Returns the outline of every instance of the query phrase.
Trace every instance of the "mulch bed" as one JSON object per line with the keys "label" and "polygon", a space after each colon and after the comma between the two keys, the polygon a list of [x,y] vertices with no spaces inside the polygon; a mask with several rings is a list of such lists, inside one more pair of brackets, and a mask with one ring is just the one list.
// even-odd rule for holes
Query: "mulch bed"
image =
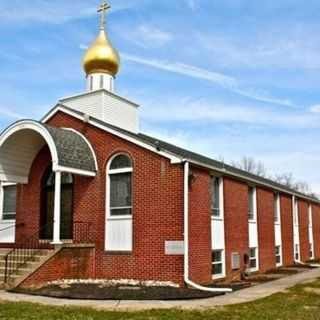
{"label": "mulch bed", "polygon": [[21,289],[17,288],[11,291],[16,293],[20,293],[58,298],[79,299],[104,300],[179,300],[207,298],[222,295],[224,293],[215,293],[186,288],[162,287],[142,287],[128,286],[106,287],[96,284],[72,284],[67,287],[63,287],[56,285],[51,285],[38,289]]}

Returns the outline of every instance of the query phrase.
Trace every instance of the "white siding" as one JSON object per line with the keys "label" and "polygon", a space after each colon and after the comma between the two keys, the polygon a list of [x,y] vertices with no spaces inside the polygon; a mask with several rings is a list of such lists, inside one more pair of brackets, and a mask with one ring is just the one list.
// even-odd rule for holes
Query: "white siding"
{"label": "white siding", "polygon": [[105,90],[99,90],[60,100],[60,103],[75,110],[77,110],[110,124],[129,131],[136,133],[139,131],[138,105],[135,104],[112,93]]}
{"label": "white siding", "polygon": [[[293,224],[294,242],[294,260],[299,262],[301,260],[300,249],[299,227],[299,213],[298,202],[295,196],[293,196]],[[298,253],[298,259],[296,259],[296,253]],[[298,252],[296,251],[296,247],[298,247]]]}
{"label": "white siding", "polygon": [[0,221],[0,243],[14,243],[15,241],[15,228],[13,227],[15,224],[15,222],[8,222]]}
{"label": "white siding", "polygon": [[0,243],[14,243],[15,241],[15,228],[13,227],[15,224],[15,220],[8,221],[4,221],[2,220],[3,212],[3,189],[1,183],[0,184]]}
{"label": "white siding", "polygon": [[212,238],[211,236],[212,242],[212,249],[215,250],[220,249],[224,249],[225,245],[224,236],[224,222],[222,219],[220,220],[213,218],[211,220],[211,226]]}
{"label": "white siding", "polygon": [[15,181],[14,177],[18,177],[27,178],[30,168],[35,157],[40,150],[45,144],[45,140],[36,132],[29,129],[22,129],[9,137],[1,147],[0,162],[0,181]]}
{"label": "white siding", "polygon": [[117,219],[108,217],[106,225],[106,249],[112,251],[132,251],[132,226],[133,228],[132,218],[121,219],[121,218]]}
{"label": "white siding", "polygon": [[279,224],[275,224],[275,244],[276,246],[280,246],[282,245],[281,232],[281,225]]}
{"label": "white siding", "polygon": [[249,247],[252,248],[257,248],[258,246],[258,232],[257,223],[255,222],[249,222]]}

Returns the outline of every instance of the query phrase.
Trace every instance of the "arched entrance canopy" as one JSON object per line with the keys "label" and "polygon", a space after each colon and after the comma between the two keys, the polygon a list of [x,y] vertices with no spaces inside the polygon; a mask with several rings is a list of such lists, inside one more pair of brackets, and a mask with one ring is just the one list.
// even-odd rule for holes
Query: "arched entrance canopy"
{"label": "arched entrance canopy", "polygon": [[15,123],[6,129],[0,136],[0,181],[4,181],[27,184],[31,166],[36,156],[43,146],[47,145],[50,151],[52,160],[52,170],[55,172],[67,172],[87,176],[95,176],[97,171],[97,163],[94,151],[87,139],[80,133],[72,129],[66,129],[56,128],[31,120],[23,120]]}

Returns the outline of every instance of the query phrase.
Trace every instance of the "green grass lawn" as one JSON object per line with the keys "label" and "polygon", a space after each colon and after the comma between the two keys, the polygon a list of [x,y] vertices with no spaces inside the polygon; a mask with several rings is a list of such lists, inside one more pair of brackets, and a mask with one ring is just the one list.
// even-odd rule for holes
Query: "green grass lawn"
{"label": "green grass lawn", "polygon": [[254,320],[267,319],[277,320],[284,319],[295,319],[293,320],[306,319],[311,320],[320,319],[320,279],[310,284],[299,285],[283,293],[276,294],[268,298],[262,299],[251,303],[215,308],[217,309],[202,312],[194,311],[166,310],[156,310],[140,312],[114,312],[96,311],[92,309],[59,307],[49,307],[35,304],[23,303],[12,303],[0,302],[0,319],[12,320],[17,319],[22,320],[26,319],[31,320],[83,320],[108,319],[112,320],[125,319],[148,319],[152,320],[161,319],[181,319],[185,320],[210,319],[217,319],[221,320],[226,319],[239,319],[243,320],[248,319],[256,319]]}

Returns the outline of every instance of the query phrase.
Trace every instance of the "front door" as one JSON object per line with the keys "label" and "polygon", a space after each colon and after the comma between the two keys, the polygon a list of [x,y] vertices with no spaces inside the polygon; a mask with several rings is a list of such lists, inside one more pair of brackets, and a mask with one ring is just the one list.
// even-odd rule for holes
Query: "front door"
{"label": "front door", "polygon": [[[40,238],[47,240],[53,240],[53,228],[54,206],[55,173],[49,168],[45,174],[43,179],[41,200],[42,204],[40,224]],[[61,180],[61,216],[60,233],[61,239],[67,240],[73,238],[73,177],[71,174],[63,173]]]}

